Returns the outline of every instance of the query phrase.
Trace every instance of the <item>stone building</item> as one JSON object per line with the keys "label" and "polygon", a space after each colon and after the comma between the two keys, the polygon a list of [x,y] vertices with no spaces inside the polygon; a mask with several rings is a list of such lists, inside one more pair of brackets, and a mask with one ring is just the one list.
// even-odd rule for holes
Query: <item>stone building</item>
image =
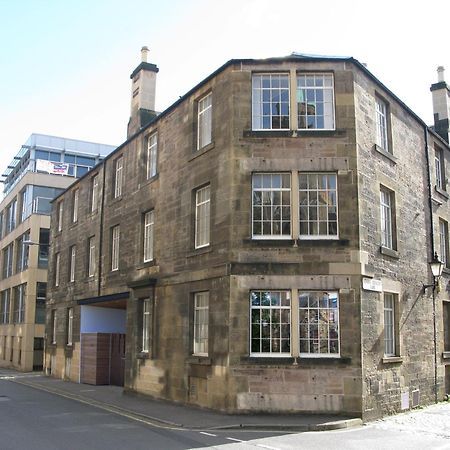
{"label": "stone building", "polygon": [[51,200],[67,188],[76,178],[85,174],[115,147],[83,141],[38,134],[32,134],[5,170],[2,179],[4,187],[3,197],[0,204],[0,367],[13,367],[22,371],[42,370],[43,364],[47,277]]}
{"label": "stone building", "polygon": [[[447,172],[449,168],[448,126],[448,88],[442,77],[431,89],[441,107],[436,116],[436,130],[432,129],[354,58],[293,54],[285,58],[230,60],[160,114],[154,113],[156,66],[143,61],[132,74],[132,105],[128,139],[98,167],[54,200],[50,270],[50,294],[47,309],[47,371],[55,376],[93,384],[123,384],[125,390],[226,411],[300,411],[350,413],[368,419],[433,401],[449,391],[449,310],[446,269],[437,290],[422,287],[432,279],[428,263],[436,250],[449,268]],[[76,224],[72,222],[74,193],[79,195]],[[434,334],[432,293],[436,301],[436,330]],[[64,214],[58,217],[60,201],[65,203]]]}

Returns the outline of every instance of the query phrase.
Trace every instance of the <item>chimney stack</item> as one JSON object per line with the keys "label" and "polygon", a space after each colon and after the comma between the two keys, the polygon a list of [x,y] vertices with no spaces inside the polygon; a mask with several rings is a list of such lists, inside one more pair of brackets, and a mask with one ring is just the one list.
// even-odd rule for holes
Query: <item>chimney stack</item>
{"label": "chimney stack", "polygon": [[443,66],[439,66],[437,69],[438,77],[438,82],[431,85],[430,90],[432,92],[432,96],[434,120],[434,130],[447,142],[449,142],[450,121],[449,123],[450,115],[450,90],[445,80],[444,72],[445,70]]}
{"label": "chimney stack", "polygon": [[131,92],[131,110],[127,133],[128,138],[137,132],[151,121],[157,114],[155,110],[156,82],[156,75],[159,71],[158,67],[154,64],[147,62],[149,50],[147,46],[141,47],[141,62],[132,73],[130,77],[132,81]]}

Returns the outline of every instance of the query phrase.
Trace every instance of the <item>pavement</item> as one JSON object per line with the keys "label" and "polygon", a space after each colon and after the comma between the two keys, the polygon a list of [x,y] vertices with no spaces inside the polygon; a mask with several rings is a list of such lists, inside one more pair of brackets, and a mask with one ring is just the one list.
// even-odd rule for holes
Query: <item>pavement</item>
{"label": "pavement", "polygon": [[333,430],[361,426],[363,421],[359,418],[339,415],[319,414],[229,414],[193,406],[174,403],[124,391],[123,387],[113,386],[96,386],[81,384],[46,376],[38,372],[26,373],[0,368],[0,379],[6,380],[44,391],[113,412],[160,426],[199,430],[244,429],[280,431],[318,431]]}

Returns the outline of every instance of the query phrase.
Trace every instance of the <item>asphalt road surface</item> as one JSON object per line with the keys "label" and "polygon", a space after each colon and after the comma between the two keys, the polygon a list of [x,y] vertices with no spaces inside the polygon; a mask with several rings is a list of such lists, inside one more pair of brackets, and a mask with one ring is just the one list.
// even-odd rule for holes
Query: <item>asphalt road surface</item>
{"label": "asphalt road surface", "polygon": [[6,380],[0,380],[0,450],[113,450],[117,449],[124,450],[156,449],[160,450],[185,449],[211,447],[286,434],[274,432],[187,430],[161,426],[113,413],[69,399]]}

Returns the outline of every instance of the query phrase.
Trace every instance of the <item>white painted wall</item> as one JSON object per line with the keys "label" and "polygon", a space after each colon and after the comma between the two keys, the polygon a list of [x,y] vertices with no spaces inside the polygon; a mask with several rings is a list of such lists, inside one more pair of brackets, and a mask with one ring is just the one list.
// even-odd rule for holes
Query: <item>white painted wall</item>
{"label": "white painted wall", "polygon": [[82,305],[81,308],[81,314],[80,333],[93,333],[97,332],[104,333],[121,333],[125,334],[126,326],[126,310],[117,309],[111,308]]}

